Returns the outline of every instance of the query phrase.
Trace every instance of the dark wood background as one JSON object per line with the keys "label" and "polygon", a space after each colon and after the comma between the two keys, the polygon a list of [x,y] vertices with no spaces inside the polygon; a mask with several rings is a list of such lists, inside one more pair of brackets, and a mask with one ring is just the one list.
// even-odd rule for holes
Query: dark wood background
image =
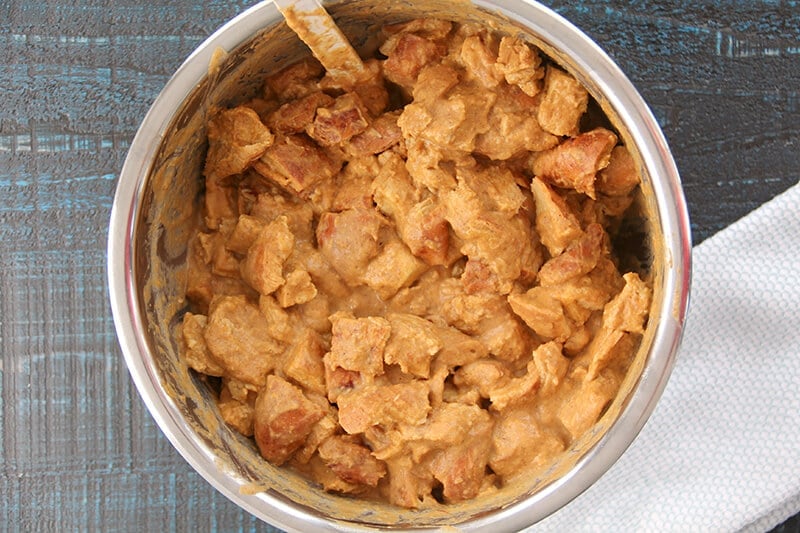
{"label": "dark wood background", "polygon": [[[132,386],[117,343],[108,303],[105,264],[107,224],[116,181],[130,142],[150,103],[182,60],[218,26],[254,2],[186,1],[28,0],[0,2],[0,366],[2,402],[0,413],[0,529],[27,530],[237,530],[268,529],[218,494],[184,462],[158,430]],[[683,178],[691,214],[694,243],[700,242],[800,180],[800,5],[795,1],[546,1],[599,42],[637,85],[666,132]],[[798,518],[781,527],[783,531],[798,531]]]}

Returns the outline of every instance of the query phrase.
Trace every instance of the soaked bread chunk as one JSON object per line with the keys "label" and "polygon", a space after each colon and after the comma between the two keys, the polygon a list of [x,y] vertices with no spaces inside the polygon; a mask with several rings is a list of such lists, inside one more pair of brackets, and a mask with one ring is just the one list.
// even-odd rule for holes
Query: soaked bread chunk
{"label": "soaked bread chunk", "polygon": [[591,97],[575,78],[523,39],[493,33],[480,26],[427,18],[383,27],[376,56],[364,59],[371,76],[367,84],[353,88],[333,83],[314,59],[305,59],[267,76],[258,98],[214,113],[209,122],[202,223],[188,248],[186,296],[191,305],[184,317],[179,345],[185,364],[214,384],[221,418],[235,430],[251,438],[266,461],[297,470],[327,490],[413,509],[466,501],[546,469],[595,424],[616,395],[647,324],[652,295],[649,282],[637,273],[620,271],[613,235],[638,191],[640,179],[632,154],[607,127],[583,127]]}

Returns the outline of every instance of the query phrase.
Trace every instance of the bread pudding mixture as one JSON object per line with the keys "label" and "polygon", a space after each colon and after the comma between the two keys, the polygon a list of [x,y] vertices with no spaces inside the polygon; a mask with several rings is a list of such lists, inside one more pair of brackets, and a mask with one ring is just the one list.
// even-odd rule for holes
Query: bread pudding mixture
{"label": "bread pudding mixture", "polygon": [[353,87],[325,73],[314,59],[303,60],[267,78],[262,95],[241,105],[216,112],[208,126],[209,147],[205,169],[204,223],[190,247],[187,295],[192,307],[182,322],[182,357],[195,372],[219,378],[218,406],[224,420],[243,435],[252,436],[263,457],[275,465],[289,464],[331,491],[382,499],[406,508],[466,500],[543,469],[597,421],[618,390],[646,323],[652,292],[636,273],[621,273],[608,237],[632,202],[639,180],[633,159],[616,135],[591,115],[588,94],[579,82],[523,40],[441,20],[416,20],[383,28],[383,43],[375,57],[365,62],[371,77]]}

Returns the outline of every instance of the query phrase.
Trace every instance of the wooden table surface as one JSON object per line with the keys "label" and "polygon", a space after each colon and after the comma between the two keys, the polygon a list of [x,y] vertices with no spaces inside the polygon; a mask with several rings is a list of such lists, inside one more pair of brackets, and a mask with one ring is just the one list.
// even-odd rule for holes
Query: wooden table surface
{"label": "wooden table surface", "polygon": [[[244,530],[269,529],[225,499],[187,465],[158,430],[131,383],[118,346],[109,307],[105,265],[107,225],[117,178],[133,135],[151,102],[180,62],[218,26],[254,2],[186,1],[28,0],[0,2],[0,390],[2,394],[0,453],[0,529],[24,530]],[[546,1],[598,41],[637,85],[662,125],[680,169],[691,213],[694,242],[698,243],[800,180],[800,4],[795,1]],[[787,531],[799,527],[797,519],[783,527]]]}

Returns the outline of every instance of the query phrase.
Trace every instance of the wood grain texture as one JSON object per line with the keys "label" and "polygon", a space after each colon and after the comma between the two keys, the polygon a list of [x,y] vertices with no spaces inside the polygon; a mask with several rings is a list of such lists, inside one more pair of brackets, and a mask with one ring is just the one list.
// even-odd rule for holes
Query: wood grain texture
{"label": "wood grain texture", "polygon": [[696,244],[800,180],[800,11],[798,2],[732,2],[728,1],[674,2],[641,1],[621,2],[584,1],[580,2],[545,2],[589,34],[610,54],[638,89],[655,114],[669,142],[683,180],[690,211],[694,240]]}
{"label": "wood grain texture", "polygon": [[[0,394],[2,398],[0,452],[0,529],[18,531],[63,530],[198,531],[270,530],[216,492],[185,463],[158,430],[135,391],[120,354],[107,301],[105,252],[108,218],[116,181],[131,139],[151,102],[183,59],[218,26],[254,2],[117,2],[97,0],[24,1],[0,2]],[[800,180],[800,108],[800,5],[796,2],[755,2],[600,1],[546,2],[597,40],[636,84],[663,127],[682,173],[697,243]]]}

